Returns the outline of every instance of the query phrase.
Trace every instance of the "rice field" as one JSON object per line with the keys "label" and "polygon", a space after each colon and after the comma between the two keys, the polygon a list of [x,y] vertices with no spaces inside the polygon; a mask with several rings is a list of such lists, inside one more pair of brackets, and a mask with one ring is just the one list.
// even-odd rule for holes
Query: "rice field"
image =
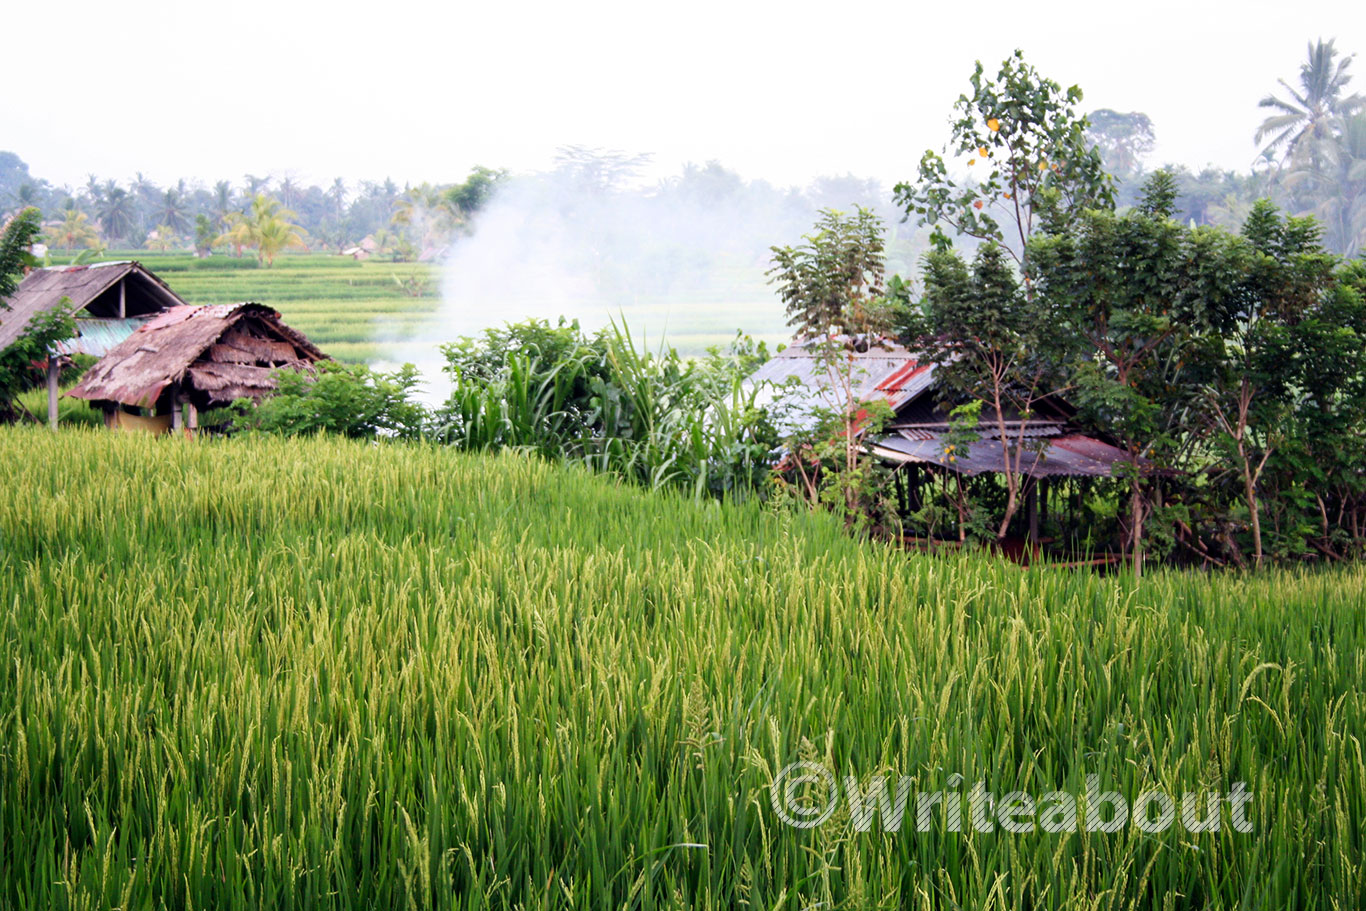
{"label": "rice field", "polygon": [[[271,268],[259,268],[250,251],[240,258],[218,254],[202,261],[186,253],[161,253],[141,250],[111,253],[110,258],[139,259],[190,304],[215,304],[254,300],[280,310],[285,321],[301,331],[333,357],[350,362],[368,362],[392,357],[398,350],[397,340],[426,333],[440,334],[439,316],[440,268],[425,263],[396,263],[373,260],[358,261],[337,255],[319,254],[281,255]],[[417,283],[410,288],[421,293],[415,297],[403,282]]]}
{"label": "rice field", "polygon": [[220,254],[201,260],[189,254],[140,250],[111,252],[107,258],[140,260],[191,304],[213,304],[255,300],[273,307],[330,355],[343,361],[372,363],[433,362],[439,360],[438,345],[479,331],[490,324],[490,312],[529,314],[550,318],[580,318],[596,327],[610,317],[622,317],[654,345],[662,335],[685,355],[701,355],[708,346],[728,344],[739,328],[773,345],[790,337],[777,300],[758,267],[741,263],[708,271],[708,281],[691,290],[638,296],[609,309],[587,291],[566,296],[550,309],[512,281],[500,298],[477,311],[461,314],[441,310],[442,266],[423,263],[394,263],[372,259],[361,261],[329,254],[284,254],[269,268],[259,268],[250,251],[240,258]]}
{"label": "rice field", "polygon": [[[1366,768],[1360,739],[1366,717],[1365,569],[1209,577],[1158,572],[1142,581],[959,557],[913,557],[848,538],[830,518],[657,495],[521,456],[478,457],[427,447],[270,438],[188,442],[79,429],[0,428],[0,906],[7,908],[913,908],[940,909],[1357,908],[1366,905]],[[862,831],[851,801],[811,829],[784,824],[769,789],[781,769],[800,758],[849,775],[908,775],[919,789],[954,787],[1082,793],[1088,773],[1118,792],[1250,789],[1249,830],[1064,832],[955,831],[936,817],[926,831]]]}

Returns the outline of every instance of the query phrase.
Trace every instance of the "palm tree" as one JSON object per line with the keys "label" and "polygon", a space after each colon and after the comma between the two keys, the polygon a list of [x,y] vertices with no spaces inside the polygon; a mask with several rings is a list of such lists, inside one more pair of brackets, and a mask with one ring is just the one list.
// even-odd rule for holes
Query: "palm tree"
{"label": "palm tree", "polygon": [[1302,194],[1311,204],[1310,211],[1323,223],[1325,231],[1324,243],[1327,248],[1350,258],[1366,248],[1366,112],[1360,112],[1344,120],[1341,130],[1321,147],[1322,154],[1314,161],[1305,161],[1286,175],[1285,182],[1288,188]]}
{"label": "palm tree", "polygon": [[1351,78],[1347,70],[1354,55],[1348,55],[1335,63],[1334,40],[1308,45],[1308,61],[1299,68],[1301,89],[1297,90],[1282,79],[1278,82],[1291,95],[1289,102],[1270,94],[1260,101],[1258,106],[1270,108],[1278,112],[1268,117],[1255,133],[1255,141],[1260,143],[1267,136],[1274,137],[1263,150],[1263,154],[1282,152],[1285,161],[1307,154],[1311,157],[1318,154],[1318,147],[1340,129],[1342,119],[1362,109],[1364,99],[1359,95],[1343,96],[1344,91]]}
{"label": "palm tree", "polygon": [[158,208],[159,219],[162,224],[158,226],[158,233],[161,226],[169,226],[173,231],[178,233],[187,229],[189,224],[185,195],[185,183],[182,179],[176,187],[167,188],[164,192]]}
{"label": "palm tree", "polygon": [[158,189],[155,183],[140,171],[135,173],[135,177],[132,186],[133,192],[140,196],[149,204],[154,202],[158,193]]}
{"label": "palm tree", "polygon": [[15,203],[10,214],[16,214],[30,208],[40,208],[40,188],[31,181],[25,181],[11,194]]}
{"label": "palm tree", "polygon": [[76,247],[95,248],[99,247],[99,237],[94,227],[89,222],[88,216],[73,206],[63,210],[63,220],[52,222],[46,227],[45,232],[55,246],[68,251]]}
{"label": "palm tree", "polygon": [[278,189],[286,208],[292,208],[296,203],[296,198],[298,191],[297,184],[288,174],[281,182]]}
{"label": "palm tree", "polygon": [[306,248],[305,238],[308,232],[294,223],[295,213],[281,206],[278,201],[258,192],[253,199],[250,214],[232,213],[229,217],[229,230],[217,241],[232,244],[240,257],[243,246],[256,247],[259,260],[267,266],[273,265],[275,256],[289,248]]}
{"label": "palm tree", "polygon": [[375,256],[396,255],[400,239],[397,235],[385,228],[379,228],[369,236],[374,248],[373,252]]}
{"label": "palm tree", "polygon": [[327,194],[332,206],[332,214],[339,223],[344,216],[347,191],[343,178],[337,176]]}
{"label": "palm tree", "polygon": [[98,211],[103,198],[103,189],[94,173],[88,175],[87,180],[81,191],[78,202],[83,211],[94,216]]}
{"label": "palm tree", "polygon": [[149,223],[154,221],[160,200],[161,191],[151,179],[139,171],[135,173],[135,177],[130,188],[134,204],[135,221],[140,230],[145,232]]}
{"label": "palm tree", "polygon": [[112,240],[126,240],[134,228],[133,200],[127,191],[110,181],[106,184],[98,210],[97,217],[106,237]]}
{"label": "palm tree", "polygon": [[222,218],[227,230],[214,241],[215,244],[227,244],[232,246],[236,257],[241,257],[243,248],[253,244],[253,237],[250,223],[243,213],[229,210]]}
{"label": "palm tree", "polygon": [[426,249],[443,237],[449,234],[454,222],[452,210],[446,205],[442,191],[429,183],[425,182],[415,187],[410,187],[393,205],[394,210],[391,219],[393,225],[406,229],[414,239]]}
{"label": "palm tree", "polygon": [[231,184],[225,180],[221,180],[214,184],[213,193],[214,214],[217,221],[226,226],[228,222],[228,214],[234,210]]}
{"label": "palm tree", "polygon": [[269,268],[273,264],[275,256],[282,251],[289,248],[308,249],[304,239],[306,232],[300,227],[274,215],[257,225],[257,245],[259,254]]}

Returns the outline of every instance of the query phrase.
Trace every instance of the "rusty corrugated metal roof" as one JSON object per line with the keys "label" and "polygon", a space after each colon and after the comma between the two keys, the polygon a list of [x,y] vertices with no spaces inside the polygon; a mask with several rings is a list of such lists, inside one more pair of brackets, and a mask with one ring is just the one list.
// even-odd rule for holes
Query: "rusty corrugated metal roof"
{"label": "rusty corrugated metal roof", "polygon": [[[775,355],[750,376],[750,382],[767,383],[779,388],[765,401],[781,403],[794,421],[799,422],[809,418],[818,407],[835,407],[844,394],[832,382],[829,368],[810,342],[798,342]],[[864,402],[884,399],[895,411],[922,394],[933,384],[933,364],[919,364],[909,350],[886,338],[863,350],[855,350],[837,355],[851,357],[850,377],[856,398]],[[793,383],[796,388],[785,392],[780,388]]]}
{"label": "rusty corrugated metal roof", "polygon": [[[922,463],[945,468],[970,476],[986,472],[1005,473],[1005,452],[999,439],[983,439],[947,454],[944,434],[921,430],[911,435],[896,433],[877,440],[871,447],[874,454],[893,461]],[[1019,473],[1033,477],[1062,476],[1109,477],[1117,463],[1129,463],[1129,455],[1123,450],[1079,433],[1068,433],[1053,438],[1035,438],[1028,449],[1019,458]],[[1019,450],[1012,448],[1012,465]]]}
{"label": "rusty corrugated metal roof", "polygon": [[[918,362],[911,351],[886,339],[863,352],[853,351],[855,393],[864,402],[882,398],[890,404],[898,416],[879,439],[870,442],[870,449],[877,455],[894,461],[923,463],[945,467],[967,475],[1005,471],[1005,453],[1000,441],[1001,432],[995,410],[985,407],[976,429],[981,439],[950,456],[944,452],[950,417],[939,403],[926,396],[934,384],[935,364]],[[1019,462],[1021,472],[1028,475],[1111,476],[1115,464],[1129,461],[1128,453],[1103,441],[1076,432],[1056,406],[1049,406],[1045,413],[1025,422],[1010,408],[1004,413],[1007,439],[1028,441]],[[807,345],[796,344],[767,361],[750,379],[780,384],[795,377],[798,388],[783,400],[796,422],[808,418],[828,395],[831,381],[824,366]],[[1012,463],[1019,450],[1012,449]]]}

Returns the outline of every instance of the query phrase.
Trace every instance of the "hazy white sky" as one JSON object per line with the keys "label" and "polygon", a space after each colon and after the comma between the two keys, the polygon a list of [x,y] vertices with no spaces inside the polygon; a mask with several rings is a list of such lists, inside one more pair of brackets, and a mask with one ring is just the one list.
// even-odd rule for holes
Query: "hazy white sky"
{"label": "hazy white sky", "polygon": [[[1366,13],[1358,2],[957,2],[688,2],[384,2],[313,4],[249,1],[9,3],[3,15],[5,69],[13,88],[0,95],[0,148],[19,153],[36,176],[78,186],[89,172],[125,180],[139,169],[161,183],[180,177],[239,180],[246,173],[325,179],[459,180],[474,163],[525,171],[548,167],[558,146],[573,144],[653,153],[659,173],[672,173],[684,162],[715,159],[751,178],[795,185],[820,174],[850,172],[891,182],[910,177],[923,149],[946,141],[951,107],[979,57],[991,69],[1017,45],[1048,77],[1085,89],[1085,109],[1144,110],[1155,123],[1159,144],[1154,160],[1245,169],[1256,153],[1251,137],[1263,114],[1256,105],[1281,76],[1293,82],[1309,39],[1334,37],[1343,52],[1366,51]],[[1356,60],[1353,88],[1366,93],[1366,60]]]}

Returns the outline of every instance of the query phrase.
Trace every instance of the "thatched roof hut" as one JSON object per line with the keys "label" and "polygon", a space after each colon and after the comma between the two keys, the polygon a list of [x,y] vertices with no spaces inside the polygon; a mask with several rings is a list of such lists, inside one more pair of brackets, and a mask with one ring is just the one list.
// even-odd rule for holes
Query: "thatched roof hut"
{"label": "thatched roof hut", "polygon": [[77,336],[58,345],[58,353],[104,355],[152,316],[186,303],[160,279],[133,260],[85,265],[39,268],[29,273],[8,301],[9,309],[0,309],[0,351],[18,339],[35,316],[62,308],[76,317]]}
{"label": "thatched roof hut", "polygon": [[150,408],[157,412],[177,414],[181,402],[198,409],[227,405],[237,398],[259,399],[276,388],[272,372],[279,368],[301,369],[327,357],[300,333],[284,324],[276,310],[251,302],[232,305],[178,306],[148,321],[89,370],[69,395],[94,402],[110,413],[120,405]]}

